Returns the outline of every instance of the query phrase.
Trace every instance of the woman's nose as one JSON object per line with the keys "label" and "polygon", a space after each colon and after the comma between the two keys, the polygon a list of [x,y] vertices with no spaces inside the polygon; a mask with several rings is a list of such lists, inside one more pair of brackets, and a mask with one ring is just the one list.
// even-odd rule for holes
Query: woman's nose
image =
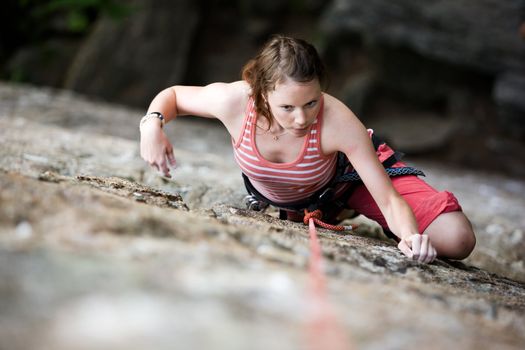
{"label": "woman's nose", "polygon": [[295,117],[295,122],[297,126],[302,127],[306,126],[306,120],[307,122],[306,114],[303,109],[298,109],[298,111]]}

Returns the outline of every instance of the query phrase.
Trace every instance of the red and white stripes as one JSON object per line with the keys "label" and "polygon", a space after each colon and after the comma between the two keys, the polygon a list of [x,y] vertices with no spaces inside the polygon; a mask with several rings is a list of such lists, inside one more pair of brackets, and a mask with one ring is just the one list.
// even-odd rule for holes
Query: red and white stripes
{"label": "red and white stripes", "polygon": [[233,144],[235,158],[243,173],[247,175],[255,188],[268,199],[278,203],[287,203],[302,200],[309,196],[329,182],[335,172],[337,158],[335,153],[329,157],[322,154],[320,144],[320,130],[322,122],[322,105],[316,120],[309,128],[309,132],[305,137],[302,149],[296,160],[288,163],[274,163],[263,158],[257,149],[255,141],[255,134],[256,114],[253,101],[250,100],[240,136],[237,142]]}

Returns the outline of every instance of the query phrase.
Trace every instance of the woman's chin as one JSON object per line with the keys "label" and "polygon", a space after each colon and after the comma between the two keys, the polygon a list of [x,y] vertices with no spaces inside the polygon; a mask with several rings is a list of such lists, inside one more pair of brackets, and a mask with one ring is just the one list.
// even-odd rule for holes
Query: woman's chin
{"label": "woman's chin", "polygon": [[305,136],[308,132],[308,128],[304,128],[306,129],[294,129],[290,131],[291,134],[296,137],[301,137]]}

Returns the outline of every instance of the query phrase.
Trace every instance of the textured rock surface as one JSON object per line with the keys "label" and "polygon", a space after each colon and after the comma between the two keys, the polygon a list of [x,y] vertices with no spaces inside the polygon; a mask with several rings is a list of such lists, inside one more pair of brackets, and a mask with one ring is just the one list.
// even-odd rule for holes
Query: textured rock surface
{"label": "textured rock surface", "polygon": [[[303,225],[279,220],[273,216],[242,210],[242,184],[227,149],[229,140],[215,124],[178,120],[175,128],[167,127],[175,145],[179,165],[174,180],[163,179],[145,167],[139,156],[135,129],[141,112],[93,103],[61,92],[4,86],[0,87],[0,325],[0,348],[19,349],[137,349],[150,348],[279,349],[330,348],[313,324],[318,321],[308,292],[310,287],[307,269],[309,250],[308,233]],[[423,164],[431,184],[455,191],[476,228],[480,243],[466,264],[440,260],[428,266],[407,260],[391,242],[361,236],[367,233],[343,235],[319,229],[330,303],[346,338],[347,348],[369,349],[430,348],[486,348],[521,349],[525,343],[525,286],[523,282],[524,226],[523,215],[525,183],[500,176],[445,168],[432,164]],[[197,127],[204,128],[211,141],[222,141],[222,146],[193,138]],[[311,343],[312,331],[318,342]]]}

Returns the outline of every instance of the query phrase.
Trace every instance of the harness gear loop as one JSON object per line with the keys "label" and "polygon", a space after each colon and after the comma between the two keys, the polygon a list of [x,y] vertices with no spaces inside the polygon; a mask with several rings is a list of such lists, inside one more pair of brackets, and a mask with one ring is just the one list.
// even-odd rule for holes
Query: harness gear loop
{"label": "harness gear loop", "polygon": [[309,225],[309,220],[312,219],[315,224],[319,226],[330,230],[337,231],[350,231],[359,226],[357,225],[333,225],[322,221],[323,212],[319,209],[310,212],[308,209],[304,209],[304,216],[303,221],[305,225]]}
{"label": "harness gear loop", "polygon": [[260,200],[255,196],[251,194],[249,194],[244,197],[244,200],[248,210],[251,210],[264,212],[270,204]]}

